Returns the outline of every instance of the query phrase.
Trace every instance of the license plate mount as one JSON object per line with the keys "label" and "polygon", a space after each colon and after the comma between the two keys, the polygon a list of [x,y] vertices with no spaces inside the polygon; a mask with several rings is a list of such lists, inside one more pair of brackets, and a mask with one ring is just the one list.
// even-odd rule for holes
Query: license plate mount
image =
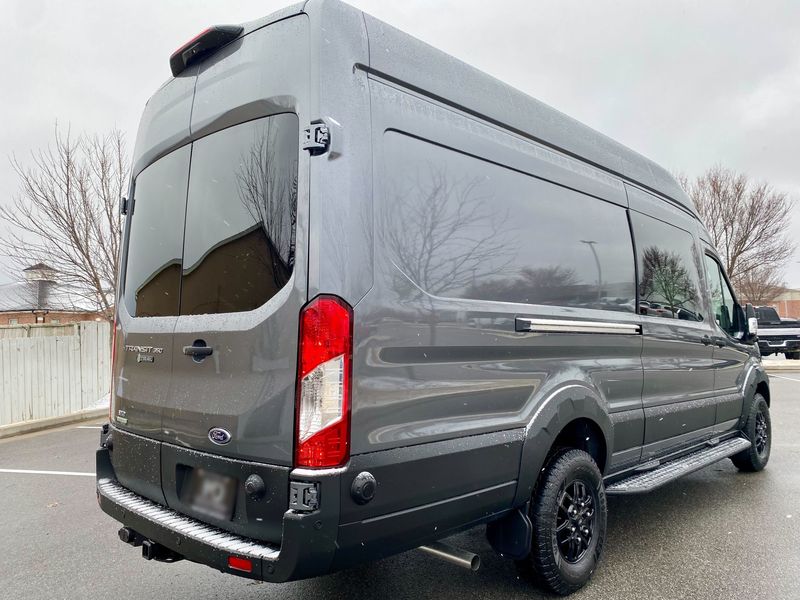
{"label": "license plate mount", "polygon": [[193,468],[190,474],[189,481],[183,501],[197,512],[221,520],[231,520],[234,511],[237,485],[237,479],[201,468]]}

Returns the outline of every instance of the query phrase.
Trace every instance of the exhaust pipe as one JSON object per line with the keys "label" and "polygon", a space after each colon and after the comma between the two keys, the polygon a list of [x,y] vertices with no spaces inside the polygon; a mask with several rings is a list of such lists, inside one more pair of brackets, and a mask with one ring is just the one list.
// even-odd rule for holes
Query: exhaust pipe
{"label": "exhaust pipe", "polygon": [[435,542],[424,546],[420,546],[418,549],[430,555],[460,567],[468,569],[474,572],[479,570],[480,566],[480,557],[476,554],[450,546],[440,542]]}

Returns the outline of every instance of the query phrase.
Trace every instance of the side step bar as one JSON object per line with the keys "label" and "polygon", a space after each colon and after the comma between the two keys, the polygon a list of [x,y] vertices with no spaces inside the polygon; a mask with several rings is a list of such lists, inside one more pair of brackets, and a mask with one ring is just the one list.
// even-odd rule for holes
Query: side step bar
{"label": "side step bar", "polygon": [[652,470],[644,472],[637,472],[619,481],[614,482],[606,487],[606,494],[611,495],[635,494],[649,492],[684,475],[688,474],[736,454],[750,447],[752,442],[742,437],[735,437],[711,446],[704,448],[682,457],[662,464]]}

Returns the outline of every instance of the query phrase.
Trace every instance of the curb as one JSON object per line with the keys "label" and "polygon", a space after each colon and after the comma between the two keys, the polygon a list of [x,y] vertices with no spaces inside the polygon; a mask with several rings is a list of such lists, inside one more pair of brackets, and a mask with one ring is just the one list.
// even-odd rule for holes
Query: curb
{"label": "curb", "polygon": [[765,369],[768,373],[773,372],[800,372],[800,361],[787,361],[786,363],[782,362],[773,364],[766,363],[762,363]]}
{"label": "curb", "polygon": [[0,439],[47,429],[98,418],[103,417],[108,415],[108,407],[89,409],[67,415],[27,421],[0,426]]}

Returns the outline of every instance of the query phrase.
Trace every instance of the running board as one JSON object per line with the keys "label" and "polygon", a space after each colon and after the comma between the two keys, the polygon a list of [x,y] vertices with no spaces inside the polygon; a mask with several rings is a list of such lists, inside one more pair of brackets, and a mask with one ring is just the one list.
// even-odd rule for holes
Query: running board
{"label": "running board", "polygon": [[649,492],[684,475],[688,474],[736,454],[750,447],[752,442],[741,437],[734,437],[712,446],[706,447],[677,459],[663,463],[656,468],[646,472],[637,472],[606,487],[606,494],[611,495],[635,494]]}

